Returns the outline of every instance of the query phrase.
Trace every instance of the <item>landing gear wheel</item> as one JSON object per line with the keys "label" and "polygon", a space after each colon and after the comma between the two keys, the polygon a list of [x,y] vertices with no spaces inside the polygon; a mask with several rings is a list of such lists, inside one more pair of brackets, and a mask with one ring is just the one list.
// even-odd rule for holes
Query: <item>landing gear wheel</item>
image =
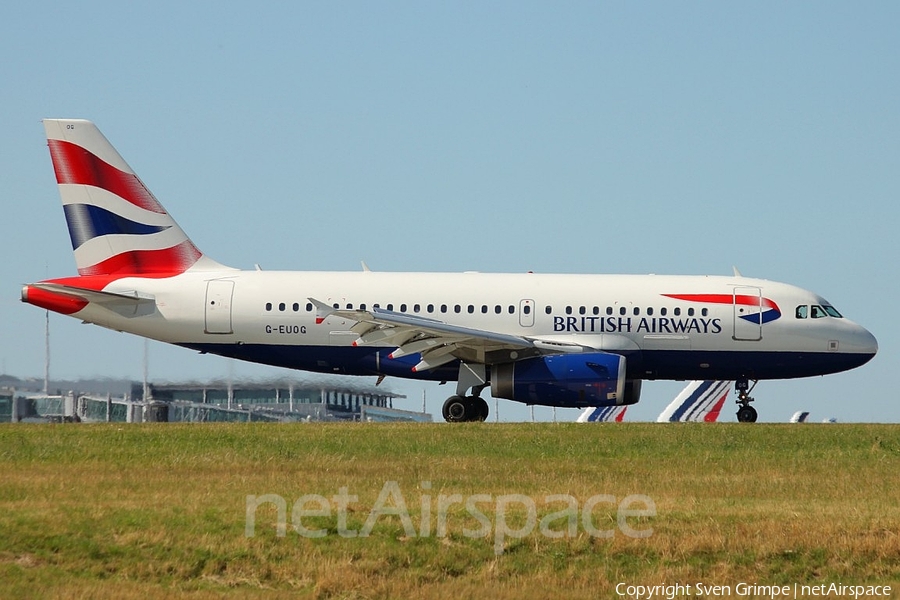
{"label": "landing gear wheel", "polygon": [[444,402],[442,409],[442,415],[447,422],[461,422],[469,420],[468,417],[471,412],[470,405],[466,398],[459,396],[452,396]]}
{"label": "landing gear wheel", "polygon": [[465,397],[456,395],[451,397],[446,400],[442,408],[442,414],[446,422],[460,422],[485,421],[489,414],[489,408],[487,402],[481,398],[476,396],[467,396]]}
{"label": "landing gear wheel", "polygon": [[740,408],[737,413],[737,418],[739,422],[751,423],[756,422],[758,415],[756,410],[751,406],[747,405]]}
{"label": "landing gear wheel", "polygon": [[751,387],[749,380],[745,379],[741,379],[736,381],[735,387],[738,394],[737,404],[740,406],[737,413],[737,418],[739,422],[753,423],[757,421],[758,416],[757,411],[749,404],[754,400],[749,394],[758,382],[754,381]]}
{"label": "landing gear wheel", "polygon": [[477,418],[476,416],[476,420],[482,422],[486,421],[489,415],[489,407],[487,402],[483,399],[479,397],[473,397],[472,399],[474,402]]}

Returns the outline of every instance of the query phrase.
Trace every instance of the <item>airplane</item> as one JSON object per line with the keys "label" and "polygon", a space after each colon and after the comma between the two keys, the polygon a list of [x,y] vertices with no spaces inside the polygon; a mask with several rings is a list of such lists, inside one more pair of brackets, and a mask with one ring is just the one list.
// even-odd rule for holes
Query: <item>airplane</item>
{"label": "airplane", "polygon": [[588,407],[584,409],[575,422],[583,423],[588,422],[623,422],[628,406],[605,406],[603,407]]}
{"label": "airplane", "polygon": [[792,416],[789,421],[791,423],[806,423],[810,415],[810,411],[796,411]]}
{"label": "airplane", "polygon": [[846,318],[821,296],[791,285],[741,276],[705,276],[454,273],[312,272],[241,270],[220,264],[199,250],[94,124],[88,120],[47,119],[43,122],[79,274],[24,285],[20,297],[24,302],[94,324],[210,354],[305,371],[379,377],[392,376],[457,383],[456,393],[443,404],[442,415],[449,422],[486,420],[489,406],[480,394],[489,385],[492,396],[532,404],[563,407],[624,406],[639,402],[642,380],[733,379],[738,395],[738,421],[751,422],[757,418],[750,393],[759,380],[818,376],[857,368],[875,357],[878,342],[870,332]]}
{"label": "airplane", "polygon": [[[732,382],[728,381],[702,381],[696,380],[688,383],[686,387],[679,393],[657,418],[657,422],[717,422]],[[589,407],[584,409],[577,419],[577,422],[623,422],[627,406],[608,406],[606,407]]]}
{"label": "airplane", "polygon": [[662,412],[657,418],[657,422],[676,422],[680,421],[711,422],[717,421],[733,381],[692,381],[682,391]]}

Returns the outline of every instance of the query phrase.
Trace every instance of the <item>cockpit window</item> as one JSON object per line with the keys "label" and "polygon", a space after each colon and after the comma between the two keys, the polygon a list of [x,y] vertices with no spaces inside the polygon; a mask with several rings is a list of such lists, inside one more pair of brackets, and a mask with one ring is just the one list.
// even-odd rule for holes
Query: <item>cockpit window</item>
{"label": "cockpit window", "polygon": [[832,306],[828,305],[800,305],[796,307],[795,316],[798,319],[805,319],[810,317],[816,319],[826,317],[843,318],[840,312]]}
{"label": "cockpit window", "polygon": [[840,312],[832,306],[829,305],[825,305],[822,307],[829,316],[837,318],[843,318]]}

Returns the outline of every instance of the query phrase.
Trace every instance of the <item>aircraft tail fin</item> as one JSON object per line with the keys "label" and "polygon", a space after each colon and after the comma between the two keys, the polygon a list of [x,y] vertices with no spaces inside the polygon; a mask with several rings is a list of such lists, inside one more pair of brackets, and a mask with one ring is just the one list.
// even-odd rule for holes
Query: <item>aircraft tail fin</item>
{"label": "aircraft tail fin", "polygon": [[94,124],[86,120],[62,119],[45,119],[43,123],[63,205],[79,275],[133,275],[159,277],[176,275],[191,269],[214,270],[226,268],[203,255]]}
{"label": "aircraft tail fin", "polygon": [[695,421],[708,422],[716,422],[733,381],[691,381],[682,391],[666,408],[657,418],[657,422]]}
{"label": "aircraft tail fin", "polygon": [[586,407],[579,416],[576,422],[622,422],[624,417],[627,406],[609,406],[605,407]]}

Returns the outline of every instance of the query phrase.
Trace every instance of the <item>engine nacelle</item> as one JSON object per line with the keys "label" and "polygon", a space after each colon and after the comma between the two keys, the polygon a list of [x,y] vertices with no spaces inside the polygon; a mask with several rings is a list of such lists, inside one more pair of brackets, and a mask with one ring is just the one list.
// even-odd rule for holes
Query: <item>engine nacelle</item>
{"label": "engine nacelle", "polygon": [[625,375],[626,358],[616,354],[598,352],[596,353],[551,355],[492,366],[491,383],[492,395],[529,404],[565,407],[596,407],[636,403],[640,393],[640,382],[626,382]]}

